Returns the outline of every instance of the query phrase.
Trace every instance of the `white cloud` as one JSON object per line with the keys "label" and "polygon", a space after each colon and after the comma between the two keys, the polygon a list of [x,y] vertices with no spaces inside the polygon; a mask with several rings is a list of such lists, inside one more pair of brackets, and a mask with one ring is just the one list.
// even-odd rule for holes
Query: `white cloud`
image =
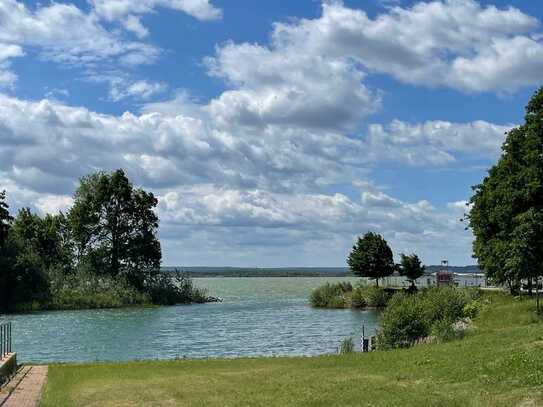
{"label": "white cloud", "polygon": [[122,81],[117,84],[113,84],[110,90],[110,99],[116,102],[117,101],[127,98],[134,98],[143,100],[147,100],[154,96],[163,92],[167,89],[167,85],[162,82],[151,82],[142,80],[129,84],[127,84]]}
{"label": "white cloud", "polygon": [[522,86],[539,84],[543,59],[543,43],[536,35],[540,21],[512,7],[501,9],[491,6],[484,7],[474,0],[445,0],[417,3],[411,7],[394,6],[372,19],[364,11],[345,7],[340,1],[324,2],[322,17],[315,19],[304,19],[291,23],[276,23],[272,36],[275,49],[289,49],[293,54],[325,55],[329,58],[350,58],[373,72],[386,73],[402,81],[427,86],[444,86],[470,91],[512,91]]}
{"label": "white cloud", "polygon": [[17,75],[10,70],[10,58],[20,57],[24,55],[22,48],[16,45],[12,44],[5,44],[0,42],[0,87],[12,87],[17,79]]}
{"label": "white cloud", "polygon": [[[415,250],[432,257],[435,245],[452,246],[460,258],[462,250],[469,250],[469,233],[463,231],[457,203],[438,209],[426,201],[406,202],[385,193],[366,179],[368,165],[391,157],[388,144],[399,158],[408,151],[421,159],[428,151],[428,146],[452,155],[458,152],[494,154],[494,125],[483,122],[460,124],[437,122],[415,125],[398,122],[369,131],[374,143],[333,132],[269,126],[264,130],[238,128],[236,132],[227,131],[206,114],[206,107],[193,104],[186,96],[175,99],[179,103],[188,102],[190,107],[174,111],[167,105],[161,113],[124,114],[119,116],[99,114],[83,108],[70,107],[56,101],[27,102],[4,96],[0,96],[0,176],[18,205],[29,203],[42,212],[66,209],[78,177],[97,169],[125,168],[136,183],[154,191],[160,198],[161,233],[169,246],[185,240],[185,233],[194,236],[194,242],[217,239],[215,250],[227,253],[241,245],[270,253],[284,244],[297,246],[306,264],[312,264],[310,246],[331,244],[335,265],[339,262],[357,234],[372,229],[384,234],[400,250]],[[334,184],[350,182],[361,192],[358,199],[334,191]],[[449,236],[455,236],[455,242],[450,242]],[[483,142],[473,143],[479,136]]]}
{"label": "white cloud", "polygon": [[306,128],[337,129],[345,130],[354,128],[362,119],[380,108],[381,100],[379,94],[371,91],[362,83],[365,75],[355,64],[343,57],[329,57],[324,53],[314,53],[304,48],[304,44],[298,43],[287,46],[280,44],[274,44],[269,48],[253,44],[238,44],[229,43],[218,48],[215,57],[207,58],[205,62],[211,75],[225,79],[234,89],[225,92],[211,102],[209,108],[212,115],[223,125],[261,126],[274,125],[298,126]]}
{"label": "white cloud", "polygon": [[159,50],[154,46],[140,42],[126,41],[119,36],[106,30],[92,13],[86,14],[74,5],[57,3],[46,6],[38,7],[34,12],[16,0],[0,0],[0,20],[2,28],[0,32],[0,42],[25,47],[38,47],[43,58],[49,59],[66,64],[90,64],[97,61],[112,58],[116,58],[127,63],[131,63],[133,59],[149,63],[155,61],[159,54]]}
{"label": "white cloud", "polygon": [[498,125],[484,121],[476,121],[468,123],[453,123],[445,121],[429,121],[422,123],[412,124],[396,120],[387,125],[375,124],[370,126],[365,142],[368,153],[375,155],[374,160],[387,160],[405,163],[418,166],[441,165],[454,162],[458,154],[471,155],[481,158],[495,158],[499,156],[501,146],[505,138],[505,132],[511,129],[514,125]]}
{"label": "white cloud", "polygon": [[88,0],[93,5],[95,13],[101,17],[110,21],[117,20],[122,20],[128,18],[133,18],[139,15],[154,12],[156,8],[168,8],[186,13],[200,20],[214,20],[222,17],[222,11],[211,4],[209,0],[140,0],[136,2],[129,0]]}
{"label": "white cloud", "polygon": [[353,200],[342,194],[274,194],[259,190],[242,191],[209,188],[190,188],[168,193],[159,197],[159,212],[164,228],[164,237],[170,241],[181,239],[190,230],[190,240],[210,239],[205,246],[231,260],[231,252],[246,251],[249,245],[252,256],[258,251],[258,257],[269,255],[279,248],[282,256],[290,254],[286,263],[294,264],[301,256],[305,256],[304,261],[315,264],[314,256],[320,246],[326,255],[318,260],[319,264],[342,264],[356,236],[370,230],[382,233],[394,247],[395,253],[416,251],[425,258],[438,261],[435,253],[445,249],[453,258],[457,256],[464,257],[470,243],[471,235],[460,221],[456,209],[436,209],[426,201],[407,203],[381,193],[378,200],[368,201],[368,194],[360,201]]}
{"label": "white cloud", "polygon": [[142,15],[155,12],[159,8],[166,8],[186,13],[199,20],[206,21],[220,19],[222,16],[222,11],[211,4],[209,0],[140,0],[136,2],[132,0],[88,0],[93,8],[93,14],[99,18],[108,21],[119,21],[125,29],[132,32],[140,38],[144,38],[149,34],[149,30],[144,26],[141,20]]}
{"label": "white cloud", "polygon": [[59,195],[52,195],[48,194],[39,197],[35,203],[35,206],[40,210],[43,215],[49,213],[54,214],[60,212],[66,212],[73,204],[73,198],[69,196]]}

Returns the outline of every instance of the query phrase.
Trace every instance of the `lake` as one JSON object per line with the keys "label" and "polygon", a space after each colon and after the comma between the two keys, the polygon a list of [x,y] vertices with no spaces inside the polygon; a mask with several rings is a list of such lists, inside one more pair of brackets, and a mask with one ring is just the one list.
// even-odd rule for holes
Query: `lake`
{"label": "lake", "polygon": [[303,355],[308,356],[335,352],[342,339],[353,335],[358,346],[363,324],[367,334],[373,334],[378,325],[378,315],[376,311],[314,309],[309,306],[308,297],[312,289],[327,282],[350,281],[354,283],[357,279],[342,277],[262,277],[258,278],[195,278],[195,285],[209,289],[210,295],[223,297],[224,303],[147,308],[40,312],[14,315],[0,315],[0,322],[12,321],[14,348],[21,362],[77,362],[188,358]]}

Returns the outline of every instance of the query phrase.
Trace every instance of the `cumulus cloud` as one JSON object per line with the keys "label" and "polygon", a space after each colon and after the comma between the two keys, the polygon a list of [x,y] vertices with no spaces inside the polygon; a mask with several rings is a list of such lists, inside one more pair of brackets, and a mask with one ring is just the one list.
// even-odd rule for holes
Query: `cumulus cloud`
{"label": "cumulus cloud", "polygon": [[[160,197],[159,211],[161,219],[167,225],[164,232],[167,240],[183,239],[183,234],[191,229],[191,239],[209,238],[213,243],[205,246],[231,258],[228,252],[240,250],[246,251],[248,246],[260,256],[272,253],[280,246],[282,257],[291,252],[289,259],[291,265],[302,258],[306,262],[312,258],[321,246],[327,255],[318,262],[331,265],[342,263],[356,236],[368,230],[376,231],[383,234],[393,245],[397,253],[416,251],[429,259],[434,257],[431,248],[447,250],[453,257],[468,248],[471,236],[460,221],[456,210],[448,208],[436,209],[426,201],[407,203],[383,194],[378,195],[364,194],[361,200],[353,200],[342,194],[276,194],[258,190],[241,191],[206,187],[208,188],[191,188],[180,191],[171,191]],[[257,240],[251,245],[244,237]]]}
{"label": "cumulus cloud", "polygon": [[96,14],[102,18],[111,21],[118,20],[122,21],[126,28],[141,36],[145,36],[148,33],[139,20],[140,15],[154,12],[156,8],[162,7],[186,13],[200,20],[214,20],[222,17],[222,11],[211,4],[209,0],[143,0],[136,2],[129,0],[89,0],[93,7]]}
{"label": "cumulus cloud", "polygon": [[[493,155],[503,128],[486,122],[465,123],[431,122],[420,124],[408,124],[398,121],[386,126],[371,126],[367,138],[347,137],[335,131],[313,131],[296,127],[268,126],[265,130],[239,127],[234,133],[208,115],[208,107],[196,105],[181,94],[175,103],[189,103],[189,107],[172,110],[172,106],[160,106],[163,112],[125,113],[119,116],[100,114],[81,107],[71,107],[56,101],[28,102],[5,96],[0,96],[0,174],[19,201],[29,202],[42,212],[63,209],[71,205],[68,197],[73,191],[79,177],[97,169],[125,168],[136,183],[152,190],[159,195],[163,236],[174,246],[185,233],[194,233],[199,239],[210,238],[211,230],[224,237],[223,251],[235,244],[248,244],[247,239],[229,239],[228,235],[239,229],[270,247],[294,242],[334,242],[338,254],[348,249],[355,234],[371,229],[383,233],[401,249],[424,248],[429,242],[457,232],[464,243],[470,239],[463,232],[456,204],[437,209],[427,201],[405,202],[387,194],[365,179],[368,165],[404,155],[406,164],[417,164],[431,154],[428,147],[453,156],[458,153]],[[358,199],[334,191],[334,184],[350,182],[361,192]],[[271,241],[264,243],[267,232]]]}
{"label": "cumulus cloud", "polygon": [[52,3],[51,5],[39,7],[34,11],[15,0],[0,0],[0,7],[0,43],[10,44],[21,47],[36,47],[40,50],[42,57],[66,64],[88,64],[110,58],[115,58],[129,64],[135,60],[140,61],[153,62],[158,56],[160,51],[156,47],[144,43],[124,40],[119,36],[105,29],[94,14],[85,12],[71,4]]}
{"label": "cumulus cloud", "polygon": [[479,158],[495,158],[499,155],[501,146],[505,138],[505,133],[513,127],[513,125],[499,125],[483,121],[477,121],[466,123],[455,123],[444,121],[429,121],[422,123],[411,124],[399,120],[395,120],[387,125],[376,124],[370,125],[365,142],[368,153],[376,155],[374,160],[390,160],[418,166],[437,165],[442,165],[456,161],[457,154],[477,156]]}
{"label": "cumulus cloud", "polygon": [[362,10],[348,8],[339,1],[325,2],[321,18],[304,19],[291,23],[280,23],[275,25],[272,40],[275,49],[290,50],[289,55],[303,54],[325,55],[331,58],[352,59],[372,72],[388,74],[404,82],[429,86],[446,86],[468,91],[512,91],[520,87],[539,83],[539,73],[543,66],[543,43],[536,35],[540,21],[512,7],[501,9],[494,6],[483,6],[474,0],[443,0],[417,3],[410,7],[394,6],[372,19]]}
{"label": "cumulus cloud", "polygon": [[144,100],[147,100],[154,96],[163,92],[167,89],[167,85],[162,82],[151,82],[144,80],[141,80],[128,84],[123,81],[113,84],[110,90],[110,99],[115,102],[126,98],[132,98]]}
{"label": "cumulus cloud", "polygon": [[[42,212],[66,210],[78,177],[98,169],[125,168],[136,183],[154,191],[160,198],[161,233],[167,248],[179,253],[179,245],[196,250],[206,247],[221,261],[252,253],[274,264],[278,252],[310,265],[319,249],[330,251],[330,266],[342,261],[356,235],[370,229],[383,233],[399,251],[415,251],[433,258],[439,247],[464,259],[471,237],[460,222],[462,201],[436,206],[425,200],[409,202],[390,195],[367,179],[371,168],[392,162],[413,166],[449,166],[469,156],[481,160],[495,159],[509,125],[478,121],[459,123],[446,121],[371,123],[371,114],[382,108],[382,93],[366,84],[368,75],[382,72],[407,83],[450,87],[468,91],[511,90],[534,83],[541,58],[541,38],[534,35],[538,21],[514,8],[499,9],[467,0],[421,2],[410,7],[390,6],[374,19],[339,2],[325,2],[321,17],[274,24],[269,44],[223,42],[204,63],[209,75],[224,81],[227,90],[203,103],[193,99],[187,91],[180,91],[169,101],[147,103],[139,113],[104,114],[52,100],[26,101],[0,94],[0,182],[16,206],[31,204]],[[109,100],[150,100],[167,90],[167,85],[127,75],[117,64],[139,64],[155,61],[161,50],[141,41],[127,40],[126,32],[105,30],[103,21],[118,23],[141,38],[149,33],[142,16],[162,7],[183,11],[203,20],[219,18],[221,13],[207,1],[146,0],[135,3],[122,0],[94,0],[88,13],[72,5],[55,3],[31,9],[13,0],[0,0],[0,81],[10,86],[15,79],[8,62],[23,55],[25,47],[35,47],[43,58],[85,66],[85,79],[110,85]]]}
{"label": "cumulus cloud", "polygon": [[0,87],[12,87],[15,82],[17,78],[16,74],[10,70],[10,58],[20,57],[24,55],[24,53],[21,47],[17,45],[11,44],[5,44],[0,42]]}
{"label": "cumulus cloud", "polygon": [[364,85],[363,81],[365,74],[349,59],[341,57],[329,57],[324,53],[304,49],[304,44],[297,43],[286,46],[274,43],[271,48],[250,44],[239,44],[229,43],[217,49],[216,55],[205,60],[210,74],[223,79],[234,88],[223,93],[211,102],[209,108],[210,112],[221,123],[226,126],[233,124],[244,126],[286,125],[313,128],[349,130],[355,127],[361,119],[378,110],[381,104],[379,92],[373,92]]}

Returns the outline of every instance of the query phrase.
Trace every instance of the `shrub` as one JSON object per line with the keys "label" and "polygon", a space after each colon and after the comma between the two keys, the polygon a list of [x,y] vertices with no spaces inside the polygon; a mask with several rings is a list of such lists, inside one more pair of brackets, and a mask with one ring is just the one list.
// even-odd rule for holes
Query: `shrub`
{"label": "shrub", "polygon": [[451,287],[433,287],[422,292],[420,296],[416,296],[424,303],[424,319],[428,321],[431,324],[438,320],[456,321],[463,317],[463,309],[468,300],[468,295],[462,290]]}
{"label": "shrub", "polygon": [[177,271],[170,273],[159,273],[147,281],[145,286],[145,290],[149,295],[154,304],[163,305],[187,304],[192,303],[202,303],[207,301],[207,291],[194,287],[193,282],[187,275]]}
{"label": "shrub", "polygon": [[[359,286],[352,292],[352,299],[353,307],[361,308],[364,307],[374,307],[378,308],[385,307],[392,296],[386,289],[380,288],[373,286]],[[363,305],[359,306],[355,306],[355,302]]]}
{"label": "shrub", "polygon": [[76,273],[66,274],[60,271],[52,270],[49,274],[50,288],[51,296],[49,301],[44,307],[51,309],[75,309],[98,308],[111,308],[150,303],[150,299],[148,295],[139,292],[128,284],[124,278],[120,277],[115,278],[107,275],[101,276],[83,271]]}
{"label": "shrub", "polygon": [[310,300],[311,305],[315,307],[332,308],[344,308],[347,304],[346,295],[352,291],[352,285],[348,282],[342,282],[334,284],[327,283],[311,291]]}
{"label": "shrub", "polygon": [[387,308],[383,314],[381,328],[378,335],[378,347],[386,349],[401,347],[408,347],[419,338],[427,336],[429,331],[428,323],[423,316],[424,314],[423,303],[417,295],[407,295],[403,293],[399,293],[394,295],[389,303]]}
{"label": "shrub", "polygon": [[478,300],[474,300],[464,305],[463,310],[463,316],[472,319],[476,317],[479,313],[481,309],[481,304]]}
{"label": "shrub", "polygon": [[434,288],[423,290],[411,295],[400,293],[394,295],[383,314],[382,321],[382,328],[378,337],[378,346],[382,348],[392,348],[409,346],[419,340],[432,334],[440,340],[449,340],[458,336],[452,324],[464,317],[464,308],[468,303],[468,299],[472,298],[471,293],[453,288],[446,287],[444,288]]}
{"label": "shrub", "polygon": [[446,342],[458,339],[461,339],[464,335],[464,331],[455,328],[454,324],[450,321],[446,320],[438,320],[433,324],[431,331],[431,335],[439,342]]}
{"label": "shrub", "polygon": [[348,337],[350,338],[345,338],[341,343],[338,349],[338,353],[341,354],[346,354],[353,353],[354,351],[354,341],[352,337]]}
{"label": "shrub", "polygon": [[364,290],[361,288],[357,288],[352,291],[351,298],[351,306],[354,308],[365,308],[367,305],[366,299],[364,295]]}

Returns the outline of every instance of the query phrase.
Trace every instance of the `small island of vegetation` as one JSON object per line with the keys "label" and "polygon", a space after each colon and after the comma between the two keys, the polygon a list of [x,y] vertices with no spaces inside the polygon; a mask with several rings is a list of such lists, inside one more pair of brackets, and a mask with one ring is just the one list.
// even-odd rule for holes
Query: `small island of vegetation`
{"label": "small island of vegetation", "polygon": [[49,214],[42,217],[27,208],[20,209],[14,218],[10,215],[5,192],[0,193],[0,312],[49,309],[108,308],[134,305],[206,302],[208,298],[205,291],[195,288],[190,277],[178,272],[160,273],[161,247],[157,234],[159,220],[154,210],[158,202],[152,193],[134,187],[121,169],[110,173],[99,172],[88,175],[82,178],[73,198],[73,205],[67,213]]}

